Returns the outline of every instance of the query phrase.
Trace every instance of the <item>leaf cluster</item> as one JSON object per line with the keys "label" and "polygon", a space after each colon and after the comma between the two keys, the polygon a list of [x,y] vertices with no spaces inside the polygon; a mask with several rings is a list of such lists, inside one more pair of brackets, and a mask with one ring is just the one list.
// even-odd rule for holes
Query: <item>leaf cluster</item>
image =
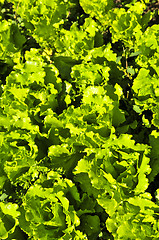
{"label": "leaf cluster", "polygon": [[158,10],[153,8],[156,3],[148,0],[143,1],[83,0],[24,0],[13,0],[9,2],[0,0],[0,125],[0,239],[67,240],[71,239],[80,240],[84,239],[93,240],[115,239],[132,240],[151,239],[155,240],[159,238],[159,152],[158,148],[159,140],[159,41]]}

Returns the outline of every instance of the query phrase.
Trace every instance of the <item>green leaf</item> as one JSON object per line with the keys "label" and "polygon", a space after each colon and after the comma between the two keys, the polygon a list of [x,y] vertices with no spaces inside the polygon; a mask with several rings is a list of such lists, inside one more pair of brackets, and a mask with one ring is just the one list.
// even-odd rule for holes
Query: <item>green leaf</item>
{"label": "green leaf", "polygon": [[17,25],[12,25],[11,28],[11,38],[13,38],[13,41],[16,47],[21,49],[23,45],[26,41],[26,40],[25,36],[22,35],[19,30]]}
{"label": "green leaf", "polygon": [[142,159],[141,165],[138,170],[138,183],[134,191],[135,191],[136,195],[137,194],[144,192],[148,187],[148,178],[147,180],[146,175],[150,174],[151,170],[149,163],[150,161],[149,157],[148,157],[144,155]]}
{"label": "green leaf", "polygon": [[112,216],[116,210],[118,205],[116,201],[113,199],[109,199],[105,197],[106,198],[98,198],[97,200],[98,204],[102,206],[106,211],[109,215],[110,216]]}
{"label": "green leaf", "polygon": [[100,231],[100,220],[98,216],[97,215],[93,216],[89,215],[84,215],[82,219],[82,223],[81,226],[87,234],[89,238],[90,236],[92,239],[96,239]]}
{"label": "green leaf", "polygon": [[118,126],[125,121],[125,118],[124,113],[122,113],[120,109],[116,106],[113,108],[112,115],[113,113],[112,119],[112,123],[114,127],[117,127]]}

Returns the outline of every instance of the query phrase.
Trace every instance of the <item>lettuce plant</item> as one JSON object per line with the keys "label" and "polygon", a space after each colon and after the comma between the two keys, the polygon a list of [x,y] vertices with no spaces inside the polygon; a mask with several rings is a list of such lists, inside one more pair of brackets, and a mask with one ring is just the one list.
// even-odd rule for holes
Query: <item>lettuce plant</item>
{"label": "lettuce plant", "polygon": [[0,218],[0,239],[67,240],[71,239],[80,240],[138,240],[157,240],[159,236],[159,153],[158,149],[159,139],[159,105],[158,100],[159,94],[158,73],[159,75],[158,58],[159,45],[158,38],[159,28],[155,21],[158,17],[158,10],[150,11],[151,1],[99,1],[67,0],[63,1],[33,0],[12,0],[8,2],[0,0],[0,69]]}

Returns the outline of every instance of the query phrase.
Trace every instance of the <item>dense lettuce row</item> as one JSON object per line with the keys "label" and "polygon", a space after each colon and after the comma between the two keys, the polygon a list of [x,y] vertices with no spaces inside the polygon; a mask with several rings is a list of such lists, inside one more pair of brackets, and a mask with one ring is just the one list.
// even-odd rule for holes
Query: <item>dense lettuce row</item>
{"label": "dense lettuce row", "polygon": [[93,240],[139,240],[143,239],[154,240],[159,238],[159,119],[159,68],[158,64],[159,48],[159,33],[157,1],[146,1],[79,0],[14,0],[8,1],[0,0],[0,69],[0,219],[0,239],[17,240],[27,239],[42,240],[67,240],[71,239],[80,240],[84,239]]}

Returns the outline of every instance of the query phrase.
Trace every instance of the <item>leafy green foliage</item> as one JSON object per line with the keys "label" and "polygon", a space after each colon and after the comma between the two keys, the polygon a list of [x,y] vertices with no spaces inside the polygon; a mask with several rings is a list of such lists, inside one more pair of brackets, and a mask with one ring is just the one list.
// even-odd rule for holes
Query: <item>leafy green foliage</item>
{"label": "leafy green foliage", "polygon": [[159,169],[158,165],[159,153],[158,149],[159,139],[159,88],[158,79],[159,69],[158,65],[159,49],[158,35],[159,31],[158,25],[152,23],[157,16],[157,10],[149,11],[152,1],[85,1],[67,0],[63,1],[33,0],[13,0],[9,2],[0,0],[0,34],[0,147],[0,239],[66,240],[71,239],[79,240],[116,239],[131,240],[159,239],[159,190],[158,183]]}

